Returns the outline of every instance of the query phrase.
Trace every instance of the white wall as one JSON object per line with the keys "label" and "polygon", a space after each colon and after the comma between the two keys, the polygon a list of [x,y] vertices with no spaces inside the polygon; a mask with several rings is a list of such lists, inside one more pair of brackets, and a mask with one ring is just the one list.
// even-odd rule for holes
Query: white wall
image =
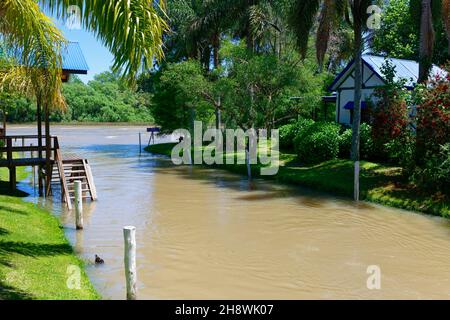
{"label": "white wall", "polygon": [[[342,124],[351,125],[351,114],[350,110],[343,109],[348,102],[354,101],[354,70],[351,76],[346,79],[337,89],[338,93],[337,95],[336,114],[336,121]],[[381,86],[385,83],[375,74],[365,65],[364,66],[364,86],[369,87],[374,87]],[[375,102],[371,96],[374,92],[375,88],[366,88],[362,90],[362,101],[370,101]],[[340,105],[340,111],[338,109]]]}

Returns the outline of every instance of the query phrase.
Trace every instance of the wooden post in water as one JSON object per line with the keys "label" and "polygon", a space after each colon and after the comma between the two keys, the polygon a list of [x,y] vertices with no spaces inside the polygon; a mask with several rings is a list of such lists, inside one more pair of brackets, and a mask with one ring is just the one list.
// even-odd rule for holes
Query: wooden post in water
{"label": "wooden post in water", "polygon": [[[37,103],[37,122],[38,144],[38,159],[42,159],[43,155],[42,150],[42,107],[41,102],[39,97],[38,96]],[[44,191],[42,177],[42,167],[40,164],[38,167],[38,188],[39,196],[43,196],[44,195]]]}
{"label": "wooden post in water", "polygon": [[[35,166],[30,167],[32,168],[32,179],[33,189],[35,186]],[[30,151],[30,158],[33,159],[34,157],[34,151]],[[33,144],[30,144],[31,149],[33,146]]]}
{"label": "wooden post in water", "polygon": [[250,159],[250,155],[248,150],[246,150],[245,153],[245,157],[247,168],[248,178],[251,179],[251,170]]}
{"label": "wooden post in water", "polygon": [[142,145],[141,132],[139,132],[139,154],[143,153],[142,152]]}
{"label": "wooden post in water", "polygon": [[74,181],[75,201],[75,205],[76,225],[76,229],[78,230],[82,230],[83,228],[83,213],[82,192],[82,182],[80,181]]}
{"label": "wooden post in water", "polygon": [[123,228],[124,240],[124,262],[125,266],[126,286],[127,293],[126,294],[127,300],[137,300],[137,288],[136,284],[137,280],[136,267],[136,240],[135,236],[136,232],[136,228],[133,226],[127,226]]}
{"label": "wooden post in water", "polygon": [[354,172],[354,199],[355,201],[359,201],[360,197],[360,183],[359,179],[360,175],[360,163],[359,161],[355,161]]}

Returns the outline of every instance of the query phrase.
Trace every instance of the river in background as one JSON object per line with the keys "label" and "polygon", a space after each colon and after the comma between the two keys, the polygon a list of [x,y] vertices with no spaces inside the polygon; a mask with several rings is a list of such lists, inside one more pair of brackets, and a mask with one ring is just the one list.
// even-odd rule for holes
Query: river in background
{"label": "river in background", "polygon": [[[356,204],[351,201],[298,188],[259,180],[249,183],[246,178],[219,170],[173,166],[168,158],[146,153],[139,154],[138,133],[145,132],[145,127],[54,126],[51,133],[58,136],[64,152],[75,153],[89,159],[100,200],[85,205],[85,230],[75,231],[73,212],[68,212],[61,203],[59,196],[48,200],[37,199],[29,181],[23,181],[19,187],[31,193],[28,199],[52,210],[60,219],[65,228],[65,233],[79,256],[87,262],[87,273],[97,289],[105,299],[122,299],[126,296],[123,263],[123,226],[132,225],[137,227],[138,298],[143,299],[295,299],[390,298],[413,299],[450,298],[450,221],[364,203]],[[367,285],[367,268],[374,265],[381,269],[381,290],[368,290]],[[35,127],[12,126],[7,134],[35,134]],[[96,253],[106,261],[104,265],[96,266],[92,263]]]}

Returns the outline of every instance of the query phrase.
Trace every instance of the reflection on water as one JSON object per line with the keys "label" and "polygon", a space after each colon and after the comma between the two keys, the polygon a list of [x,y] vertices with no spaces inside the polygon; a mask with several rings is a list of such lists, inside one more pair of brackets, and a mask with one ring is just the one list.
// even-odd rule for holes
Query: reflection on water
{"label": "reflection on water", "polygon": [[[260,181],[249,182],[244,178],[221,171],[187,167],[173,167],[168,159],[144,153],[140,157],[137,144],[139,131],[144,132],[146,128],[130,127],[58,127],[53,128],[52,133],[59,136],[64,150],[83,155],[90,160],[100,200],[85,206],[85,231],[75,231],[73,214],[63,209],[58,196],[52,201],[39,200],[40,204],[50,208],[60,217],[68,237],[79,255],[88,262],[87,273],[104,298],[123,299],[125,295],[123,264],[122,227],[126,225],[137,226],[139,299],[234,299],[369,298],[450,298],[450,230],[448,221],[363,203],[358,205],[350,201],[317,194],[301,189]],[[367,269],[371,265],[380,266],[382,274],[382,290],[367,290]],[[105,265],[97,267],[92,264],[95,253],[105,259]],[[15,133],[32,133],[31,128],[16,127],[11,130]]]}

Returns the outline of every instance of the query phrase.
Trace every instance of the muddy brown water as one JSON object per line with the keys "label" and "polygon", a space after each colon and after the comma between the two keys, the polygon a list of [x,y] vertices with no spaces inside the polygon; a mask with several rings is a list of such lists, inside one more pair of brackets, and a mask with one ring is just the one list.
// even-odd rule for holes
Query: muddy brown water
{"label": "muddy brown water", "polygon": [[[19,186],[32,194],[28,199],[52,210],[60,219],[65,228],[65,233],[79,256],[87,262],[87,273],[97,289],[105,299],[123,299],[125,294],[122,226],[135,225],[137,229],[138,298],[143,299],[344,299],[350,298],[361,299],[383,298],[429,299],[450,297],[450,221],[365,203],[357,205],[351,201],[302,189],[259,180],[249,183],[245,178],[219,170],[185,167],[174,167],[168,158],[145,153],[138,155],[138,132],[145,132],[145,127],[108,127],[54,126],[51,133],[59,136],[63,151],[82,155],[90,160],[100,200],[85,205],[85,230],[75,231],[73,214],[63,208],[58,197],[46,201],[34,197],[35,191],[26,180]],[[367,283],[369,266],[378,266],[381,271],[381,290],[368,290]],[[35,128],[26,126],[13,126],[8,134],[35,134]],[[106,261],[104,265],[96,266],[92,263],[96,253]]]}

